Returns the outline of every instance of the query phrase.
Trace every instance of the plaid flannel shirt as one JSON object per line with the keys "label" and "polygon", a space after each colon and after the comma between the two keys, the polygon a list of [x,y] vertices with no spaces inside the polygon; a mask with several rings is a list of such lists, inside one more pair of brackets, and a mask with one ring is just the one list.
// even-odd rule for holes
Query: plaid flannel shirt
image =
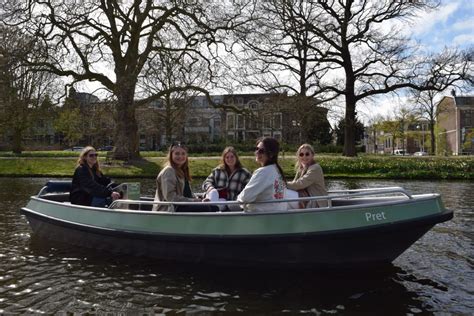
{"label": "plaid flannel shirt", "polygon": [[247,169],[243,168],[235,170],[229,177],[225,169],[217,168],[213,169],[210,175],[206,179],[203,183],[202,188],[203,190],[207,191],[211,188],[218,189],[228,188],[228,200],[236,200],[238,195],[248,183],[251,177],[251,173]]}

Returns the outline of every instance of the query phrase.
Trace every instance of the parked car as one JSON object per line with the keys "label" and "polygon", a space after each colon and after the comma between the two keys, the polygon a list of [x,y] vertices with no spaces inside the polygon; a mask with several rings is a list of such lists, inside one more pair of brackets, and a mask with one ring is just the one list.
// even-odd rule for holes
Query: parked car
{"label": "parked car", "polygon": [[74,146],[76,147],[72,147],[71,150],[72,151],[76,152],[80,152],[85,148],[81,146]]}
{"label": "parked car", "polygon": [[406,155],[406,154],[405,150],[401,149],[395,149],[394,151],[394,155],[397,155],[402,156]]}
{"label": "parked car", "polygon": [[416,152],[412,155],[417,156],[427,156],[428,154],[427,152],[423,151],[420,151]]}

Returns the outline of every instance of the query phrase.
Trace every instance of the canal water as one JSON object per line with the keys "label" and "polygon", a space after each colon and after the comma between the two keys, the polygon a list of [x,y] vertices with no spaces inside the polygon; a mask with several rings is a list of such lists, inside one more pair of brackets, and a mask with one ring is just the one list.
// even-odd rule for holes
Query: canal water
{"label": "canal water", "polygon": [[[360,188],[379,186],[403,186],[412,193],[440,192],[447,207],[454,210],[454,220],[436,226],[389,266],[382,269],[354,271],[292,271],[260,269],[211,268],[198,265],[166,264],[157,260],[114,255],[51,243],[35,238],[24,217],[19,214],[20,208],[26,204],[30,195],[37,193],[47,179],[41,178],[0,178],[0,314],[99,314],[144,315],[157,314],[208,315],[234,314],[265,315],[271,314],[362,315],[419,315],[441,314],[470,315],[474,310],[474,227],[474,182],[440,181],[339,180],[328,180],[329,189]],[[144,193],[153,196],[154,180],[141,180]]]}

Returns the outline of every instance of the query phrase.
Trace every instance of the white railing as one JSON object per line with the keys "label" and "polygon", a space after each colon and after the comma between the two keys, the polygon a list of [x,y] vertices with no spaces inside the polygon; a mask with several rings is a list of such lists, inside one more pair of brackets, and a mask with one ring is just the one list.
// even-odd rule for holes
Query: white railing
{"label": "white railing", "polygon": [[384,188],[366,189],[342,190],[333,190],[328,192],[329,194],[325,196],[316,196],[284,199],[264,201],[252,203],[241,203],[237,201],[194,202],[174,202],[154,201],[153,198],[146,198],[150,200],[114,200],[108,208],[120,208],[117,206],[128,205],[165,205],[169,206],[190,205],[220,205],[229,206],[233,205],[254,204],[282,203],[295,202],[318,201],[328,201],[328,206],[322,208],[332,208],[332,201],[335,199],[350,199],[358,197],[365,197],[382,195],[395,194],[402,195],[409,199],[413,199],[412,195],[407,192],[406,190],[401,187],[388,187]]}

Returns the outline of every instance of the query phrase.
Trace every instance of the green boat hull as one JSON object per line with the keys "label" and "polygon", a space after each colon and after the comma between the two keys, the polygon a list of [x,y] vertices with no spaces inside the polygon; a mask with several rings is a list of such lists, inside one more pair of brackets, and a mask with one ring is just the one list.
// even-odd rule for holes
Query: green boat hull
{"label": "green boat hull", "polygon": [[300,266],[351,267],[390,263],[435,225],[453,218],[453,213],[445,209],[438,194],[416,196],[412,199],[361,199],[352,204],[341,201],[340,205],[326,209],[257,213],[234,212],[228,213],[172,213],[108,209],[77,206],[34,197],[22,211],[27,218],[34,233],[43,238],[101,250],[146,256],[173,261],[243,266]]}

